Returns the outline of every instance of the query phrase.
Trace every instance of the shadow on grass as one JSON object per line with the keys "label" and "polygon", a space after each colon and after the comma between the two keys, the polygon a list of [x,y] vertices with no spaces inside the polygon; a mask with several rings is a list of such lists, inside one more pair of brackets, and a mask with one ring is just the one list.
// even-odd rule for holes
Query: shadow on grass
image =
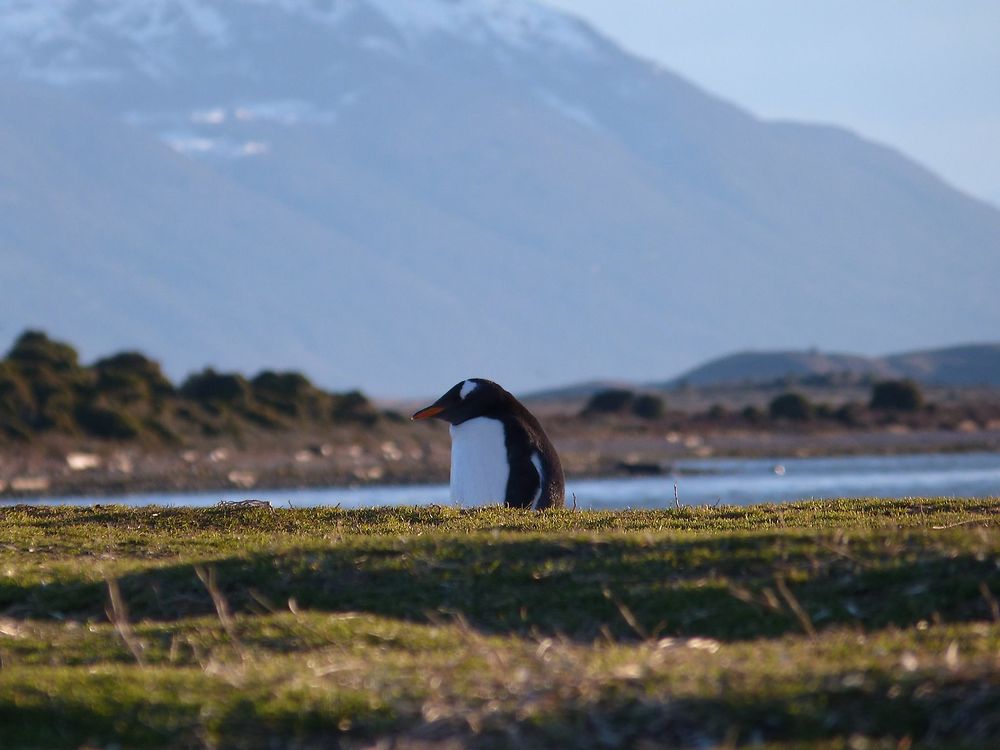
{"label": "shadow on grass", "polygon": [[602,687],[566,686],[559,692],[536,691],[520,701],[483,710],[482,699],[464,699],[430,722],[421,713],[420,689],[389,706],[364,693],[323,690],[283,699],[260,691],[234,690],[195,674],[190,685],[175,679],[166,692],[160,689],[159,677],[132,673],[117,676],[84,674],[73,677],[78,692],[44,696],[27,690],[5,691],[0,699],[0,726],[5,727],[5,747],[64,747],[122,745],[129,747],[354,747],[360,741],[395,737],[399,747],[413,747],[412,741],[457,741],[462,748],[634,747],[644,739],[659,747],[700,747],[720,744],[828,742],[861,735],[886,741],[865,747],[899,747],[905,737],[926,747],[986,747],[1000,732],[1000,683],[994,680],[958,675],[935,682],[932,690],[919,674],[898,675],[875,671],[848,687],[836,679],[824,685],[729,689],[713,696],[672,698],[640,684],[606,684]]}
{"label": "shadow on grass", "polygon": [[73,690],[45,696],[25,689],[12,701],[8,690],[0,700],[0,727],[4,727],[2,748],[123,747],[217,748],[222,747],[257,748],[287,747],[288,739],[307,740],[306,747],[336,748],[347,727],[356,727],[369,736],[398,727],[404,720],[417,721],[415,716],[400,717],[378,702],[378,697],[353,691],[342,691],[317,705],[304,706],[288,701],[276,701],[263,690],[236,690],[209,680],[185,682],[176,679],[168,680],[174,694],[162,690],[161,684],[151,684],[125,675],[78,675]]}
{"label": "shadow on grass", "polygon": [[[1000,572],[990,559],[932,549],[908,550],[905,556],[887,547],[866,557],[863,565],[831,552],[819,558],[808,540],[781,535],[640,544],[633,541],[449,540],[445,545],[423,542],[289,550],[278,553],[228,557],[209,562],[222,593],[236,612],[261,611],[261,601],[284,610],[292,599],[298,608],[333,612],[356,611],[423,623],[459,615],[482,632],[558,634],[586,642],[596,637],[633,638],[649,635],[706,636],[727,640],[776,636],[808,627],[793,611],[797,603],[815,629],[853,622],[865,628],[911,625],[922,619],[955,622],[989,618],[989,607],[979,591],[982,583],[1000,592]],[[213,602],[190,564],[152,567],[121,577],[119,586],[132,618],[169,621],[188,616],[215,614]],[[0,580],[0,611],[11,617],[103,619],[107,592],[103,582],[63,581],[31,586]],[[789,597],[776,593],[776,575],[787,577]]]}

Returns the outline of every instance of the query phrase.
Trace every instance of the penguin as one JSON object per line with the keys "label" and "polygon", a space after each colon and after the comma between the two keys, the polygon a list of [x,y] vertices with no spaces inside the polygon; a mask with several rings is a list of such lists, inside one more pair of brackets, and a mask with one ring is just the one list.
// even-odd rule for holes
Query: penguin
{"label": "penguin", "polygon": [[503,501],[508,507],[527,508],[534,510],[563,507],[565,499],[564,476],[559,457],[537,420],[515,397],[496,383],[483,378],[471,378],[458,383],[431,405],[413,414],[412,420],[436,418],[449,423],[452,442],[450,487],[452,503],[481,504]]}

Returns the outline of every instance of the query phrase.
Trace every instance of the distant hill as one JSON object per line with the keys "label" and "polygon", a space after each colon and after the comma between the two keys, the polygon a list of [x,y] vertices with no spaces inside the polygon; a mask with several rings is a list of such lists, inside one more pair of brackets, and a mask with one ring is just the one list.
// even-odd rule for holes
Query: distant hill
{"label": "distant hill", "polygon": [[565,386],[526,393],[520,396],[524,401],[549,402],[584,399],[599,391],[617,389],[630,388],[634,385],[628,381],[620,380],[602,379],[582,382]]}
{"label": "distant hill", "polygon": [[877,379],[910,378],[926,385],[963,386],[983,385],[1000,387],[1000,343],[967,345],[916,351],[878,357],[810,350],[796,351],[743,351],[712,360],[667,381],[642,383],[619,380],[594,380],[523,394],[523,400],[539,402],[577,401],[588,398],[598,391],[610,389],[667,390],[686,385],[694,387],[770,385],[784,380],[803,381],[826,378],[834,381],[855,382],[864,378]]}
{"label": "distant hill", "polygon": [[913,379],[924,382],[952,385],[1000,385],[1000,343],[961,346],[923,351],[912,352],[890,356],[885,359],[895,371]]}
{"label": "distant hill", "polygon": [[1000,344],[978,344],[920,351],[877,357],[808,351],[740,352],[710,361],[658,386],[673,387],[683,384],[696,386],[769,383],[789,377],[797,379],[843,375],[879,378],[910,378],[928,384],[951,385],[1000,385]]}

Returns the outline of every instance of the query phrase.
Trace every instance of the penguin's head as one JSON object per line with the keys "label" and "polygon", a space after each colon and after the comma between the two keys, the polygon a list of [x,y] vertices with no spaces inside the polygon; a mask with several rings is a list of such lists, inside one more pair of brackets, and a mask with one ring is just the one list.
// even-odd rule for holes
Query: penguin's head
{"label": "penguin's head", "polygon": [[496,383],[482,378],[471,378],[458,383],[432,404],[412,415],[411,420],[435,418],[457,425],[474,418],[487,414],[510,395]]}

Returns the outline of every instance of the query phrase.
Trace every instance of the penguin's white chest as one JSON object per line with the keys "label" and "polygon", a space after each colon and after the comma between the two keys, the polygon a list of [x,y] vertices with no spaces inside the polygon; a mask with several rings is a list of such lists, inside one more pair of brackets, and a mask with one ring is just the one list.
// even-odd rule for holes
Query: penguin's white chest
{"label": "penguin's white chest", "polygon": [[510,472],[503,424],[498,420],[480,417],[450,427],[452,443],[451,454],[451,499],[453,503],[472,504],[503,503],[506,499],[506,490]]}

